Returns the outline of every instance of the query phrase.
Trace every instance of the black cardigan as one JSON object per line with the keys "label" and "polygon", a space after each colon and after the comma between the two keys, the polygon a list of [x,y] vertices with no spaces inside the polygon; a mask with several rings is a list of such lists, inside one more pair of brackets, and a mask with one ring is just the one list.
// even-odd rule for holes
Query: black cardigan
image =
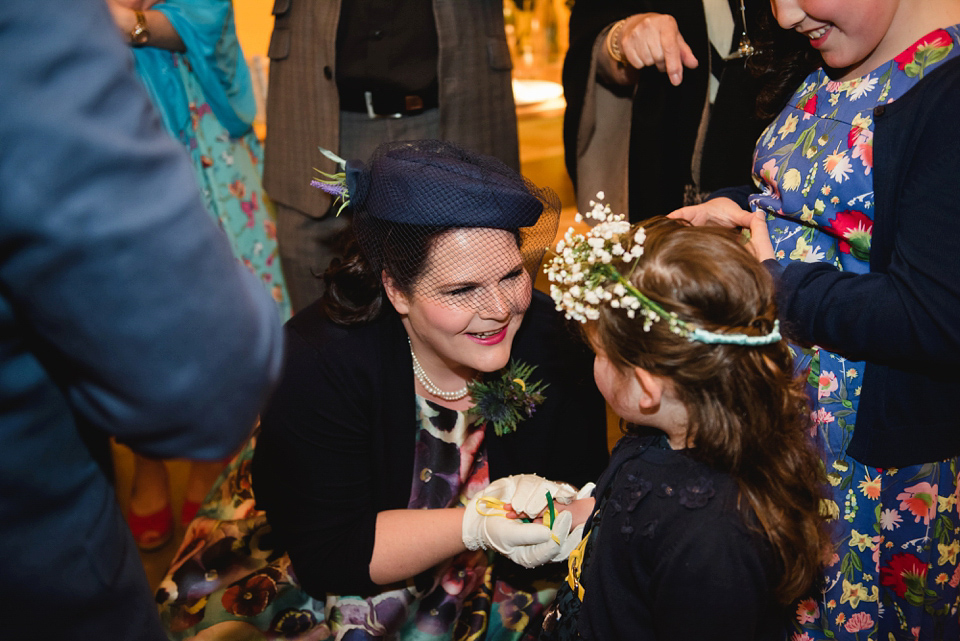
{"label": "black cardigan", "polygon": [[960,397],[960,179],[960,57],[938,67],[895,102],[874,109],[874,167],[875,213],[868,274],[851,274],[824,263],[792,263],[784,267],[771,260],[764,262],[777,279],[779,312],[791,339],[821,346],[853,359],[866,361],[856,425],[847,453],[864,464],[880,467],[898,467],[941,460],[960,454],[960,416],[955,404]]}
{"label": "black cardigan", "polygon": [[[317,599],[329,592],[341,594],[370,594],[384,590],[369,579],[377,512],[407,507],[412,486],[416,430],[415,386],[406,334],[397,314],[390,308],[369,324],[350,327],[337,326],[323,317],[318,303],[297,314],[286,326],[287,352],[283,378],[264,413],[252,471],[258,507],[264,509],[283,549],[288,552],[302,588]],[[592,352],[564,323],[547,297],[535,291],[533,301],[515,338],[512,357],[538,367],[530,378],[548,383],[544,401],[533,417],[520,424],[518,431],[498,438],[490,429],[485,439],[492,479],[527,471],[578,485],[597,478],[607,462],[604,402],[592,378]]]}
{"label": "black cardigan", "polygon": [[609,467],[597,484],[596,495],[599,501],[587,545],[585,566],[581,578],[585,592],[576,627],[582,639],[593,641],[629,639],[638,641],[728,639],[775,641],[783,640],[790,613],[772,595],[782,575],[774,552],[761,533],[752,509],[737,507],[744,502],[735,479],[701,464],[685,453],[667,448],[661,432],[639,428],[641,432],[660,436],[625,436],[617,445]]}

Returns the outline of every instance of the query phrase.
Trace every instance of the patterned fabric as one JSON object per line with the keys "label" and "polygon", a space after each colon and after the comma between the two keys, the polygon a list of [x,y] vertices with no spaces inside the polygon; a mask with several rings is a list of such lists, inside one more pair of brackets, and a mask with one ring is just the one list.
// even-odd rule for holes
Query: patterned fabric
{"label": "patterned fabric", "polygon": [[140,47],[133,50],[137,71],[171,135],[182,143],[190,155],[207,210],[219,223],[230,243],[234,255],[260,279],[276,301],[282,318],[289,318],[291,311],[278,256],[274,210],[261,185],[263,151],[252,127],[255,105],[249,72],[235,34],[231,3],[217,0],[166,0],[152,8],[164,13],[184,42],[187,53],[177,53],[150,47]]}
{"label": "patterned fabric", "polygon": [[[824,639],[955,639],[960,637],[957,610],[960,600],[958,462],[956,458],[897,469],[868,468],[845,455],[855,426],[864,364],[818,348],[795,348],[797,370],[806,372],[815,425],[811,434],[823,452],[831,493],[827,504],[836,549],[827,569],[822,594],[797,604],[793,640]],[[860,78],[842,82],[830,80],[821,69],[810,75],[759,141],[754,167],[755,177],[764,192],[751,198],[751,206],[773,215],[769,224],[777,260],[783,264],[794,261],[834,263],[842,272],[867,273],[873,223],[873,108],[898,99],[938,64],[959,54],[960,26],[933,31],[886,64]],[[924,427],[917,425],[918,439]]]}
{"label": "patterned fabric", "polygon": [[[545,580],[545,573],[525,571],[508,563],[494,563],[494,554],[480,550],[461,553],[438,568],[411,579],[405,587],[368,597],[328,595],[325,600],[314,599],[301,590],[288,556],[278,549],[264,512],[257,509],[250,481],[250,467],[257,438],[256,433],[225,471],[189,527],[182,544],[157,592],[161,618],[171,639],[200,639],[215,634],[230,638],[317,640],[401,639],[408,641],[487,638],[508,641],[518,639],[531,619],[540,616],[555,594],[559,580]],[[490,482],[484,443],[485,425],[462,413],[435,405],[417,396],[418,424],[413,486],[408,508],[416,509],[459,506]]]}

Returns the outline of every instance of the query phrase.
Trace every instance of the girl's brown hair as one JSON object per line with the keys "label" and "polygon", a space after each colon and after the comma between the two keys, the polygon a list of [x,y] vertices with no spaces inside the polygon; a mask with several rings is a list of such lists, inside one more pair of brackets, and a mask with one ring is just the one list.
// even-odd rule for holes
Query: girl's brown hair
{"label": "girl's brown hair", "polygon": [[[783,567],[783,577],[777,588],[777,597],[785,604],[806,593],[818,575],[829,542],[820,512],[823,483],[822,465],[807,435],[810,411],[802,380],[792,374],[792,355],[784,340],[765,346],[713,345],[691,341],[670,331],[666,321],[656,322],[645,332],[641,315],[631,320],[625,311],[602,305],[599,319],[585,327],[590,342],[621,368],[640,367],[669,380],[688,413],[688,435],[693,445],[690,455],[717,470],[731,474]],[[714,332],[765,335],[771,332],[776,316],[772,278],[729,230],[710,227],[692,227],[681,221],[657,217],[643,224],[646,233],[645,250],[629,280],[644,294],[685,321]]]}

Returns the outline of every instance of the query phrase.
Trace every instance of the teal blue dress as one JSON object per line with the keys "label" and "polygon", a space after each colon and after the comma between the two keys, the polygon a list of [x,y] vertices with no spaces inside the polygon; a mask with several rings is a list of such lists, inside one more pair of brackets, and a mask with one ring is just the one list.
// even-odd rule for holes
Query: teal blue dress
{"label": "teal blue dress", "polygon": [[[953,457],[898,469],[867,467],[846,454],[856,423],[864,364],[824,349],[795,347],[798,369],[806,374],[813,421],[811,435],[824,456],[830,494],[824,504],[834,544],[819,593],[794,605],[791,641],[821,639],[895,641],[960,638],[957,610],[960,605],[960,510],[957,479],[960,459]],[[858,79],[832,81],[821,68],[809,75],[758,142],[754,165],[755,179],[763,192],[750,198],[753,209],[770,213],[768,225],[777,261],[785,265],[795,261],[832,263],[842,272],[868,273],[873,227],[873,108],[897,100],[940,64],[960,54],[960,25],[929,33],[892,60]],[[922,438],[923,426],[917,424],[917,438]]]}
{"label": "teal blue dress", "polygon": [[227,235],[235,256],[260,278],[277,303],[282,319],[290,317],[290,306],[278,256],[273,208],[262,188],[262,149],[252,127],[256,109],[251,76],[236,36],[231,0],[167,0],[151,7],[167,17],[185,45],[186,52],[178,53],[147,46],[134,49],[136,71],[146,87],[168,130],[189,152],[207,209]]}

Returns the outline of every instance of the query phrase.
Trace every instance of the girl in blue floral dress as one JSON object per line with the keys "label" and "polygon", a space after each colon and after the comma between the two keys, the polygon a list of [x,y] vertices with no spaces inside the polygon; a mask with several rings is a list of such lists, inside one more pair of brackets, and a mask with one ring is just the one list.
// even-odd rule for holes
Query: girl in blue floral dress
{"label": "girl in blue floral dress", "polygon": [[960,547],[958,503],[958,418],[950,405],[960,391],[955,372],[960,311],[955,253],[960,234],[960,205],[956,193],[960,143],[956,114],[960,104],[960,26],[960,3],[950,0],[919,3],[891,0],[872,2],[773,0],[774,13],[781,26],[802,33],[802,47],[817,49],[817,69],[805,77],[758,142],[754,165],[755,182],[762,192],[748,196],[749,215],[725,197],[676,213],[695,222],[750,227],[754,250],[777,277],[782,318],[795,345],[797,368],[806,372],[815,426],[811,434],[821,448],[831,493],[823,508],[831,519],[834,544],[819,593],[797,603],[792,639],[957,639],[960,635]]}

